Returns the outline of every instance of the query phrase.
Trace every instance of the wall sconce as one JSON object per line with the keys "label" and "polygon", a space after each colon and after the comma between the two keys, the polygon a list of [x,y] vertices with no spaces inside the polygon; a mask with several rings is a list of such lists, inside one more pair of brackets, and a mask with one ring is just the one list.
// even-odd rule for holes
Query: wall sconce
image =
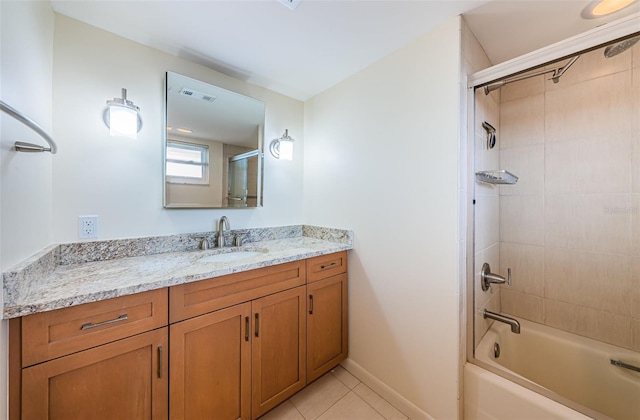
{"label": "wall sconce", "polygon": [[104,111],[103,116],[104,122],[110,129],[110,135],[115,136],[122,136],[137,139],[137,133],[142,129],[142,120],[139,114],[139,108],[131,101],[127,99],[127,90],[122,87],[122,98],[116,98],[107,101],[108,108]]}
{"label": "wall sconce", "polygon": [[278,159],[291,161],[293,157],[293,145],[294,139],[288,135],[288,129],[286,129],[282,137],[277,139],[272,140],[269,146],[269,150],[274,157]]}

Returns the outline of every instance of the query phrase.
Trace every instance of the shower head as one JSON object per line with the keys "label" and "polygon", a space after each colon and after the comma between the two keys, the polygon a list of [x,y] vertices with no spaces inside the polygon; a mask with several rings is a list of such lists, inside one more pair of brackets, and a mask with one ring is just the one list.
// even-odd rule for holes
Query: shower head
{"label": "shower head", "polygon": [[611,45],[607,46],[604,51],[604,55],[607,59],[615,56],[625,51],[630,48],[634,45],[640,40],[640,36],[635,36],[637,37],[630,38],[616,43]]}

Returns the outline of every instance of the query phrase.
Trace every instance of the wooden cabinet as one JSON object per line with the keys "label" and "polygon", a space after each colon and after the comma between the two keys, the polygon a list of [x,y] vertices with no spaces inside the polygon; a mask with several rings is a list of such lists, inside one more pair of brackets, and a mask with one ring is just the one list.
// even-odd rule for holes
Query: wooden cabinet
{"label": "wooden cabinet", "polygon": [[171,362],[170,367],[170,412],[172,420],[187,419],[217,419],[221,420],[250,419],[251,415],[251,337],[250,332],[251,302],[230,307],[170,325]]}
{"label": "wooden cabinet", "polygon": [[167,288],[26,316],[12,323],[12,339],[21,344],[11,346],[10,357],[14,372],[17,366],[23,367],[10,385],[21,390],[18,398],[11,398],[11,418],[36,419],[112,419],[116,418],[157,419],[168,419],[167,395],[168,391],[168,300]]}
{"label": "wooden cabinet", "polygon": [[305,285],[256,300],[252,302],[253,321],[252,356],[252,417],[257,418],[294,394],[306,385],[306,318]]}
{"label": "wooden cabinet", "polygon": [[307,381],[311,382],[321,376],[346,358],[348,354],[347,283],[347,263],[346,252],[340,252],[307,260],[308,283],[307,288],[308,307],[307,322]]}
{"label": "wooden cabinet", "polygon": [[[242,419],[257,418],[306,386],[306,287],[302,285],[229,307],[171,324],[171,392],[170,403],[172,419]],[[197,314],[191,307],[211,308],[217,307],[219,298],[229,302],[242,301],[247,295],[247,290],[243,290],[241,282],[227,283],[227,279],[211,279],[187,288],[181,286],[171,292],[171,296],[188,296],[177,299],[182,314]],[[260,270],[236,278],[251,279],[252,283],[272,284],[269,278],[289,282],[299,282],[299,272],[304,273],[304,261],[269,267],[264,279],[258,281],[256,275]],[[227,289],[232,283],[236,293],[220,293],[221,288]],[[196,300],[194,293],[202,292]]]}
{"label": "wooden cabinet", "polygon": [[168,419],[166,397],[168,390],[167,327],[117,341],[22,369],[22,419],[66,419],[70,420],[103,419]]}
{"label": "wooden cabinet", "polygon": [[95,302],[88,303],[68,308],[34,314],[22,318],[22,328],[25,333],[22,336],[22,368],[41,362],[147,331],[167,325],[168,301],[167,288]]}
{"label": "wooden cabinet", "polygon": [[10,419],[190,419],[243,420],[256,419],[335,366],[347,356],[347,270],[346,251],[300,261],[296,261],[147,292],[12,319],[10,325]]}

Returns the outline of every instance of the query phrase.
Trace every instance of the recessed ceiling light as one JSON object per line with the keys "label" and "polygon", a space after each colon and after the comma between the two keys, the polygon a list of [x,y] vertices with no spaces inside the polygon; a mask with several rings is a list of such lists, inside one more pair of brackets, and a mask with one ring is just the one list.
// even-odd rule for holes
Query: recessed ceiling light
{"label": "recessed ceiling light", "polygon": [[639,0],[593,0],[582,10],[581,16],[586,19],[591,19],[603,17],[621,10],[638,1]]}
{"label": "recessed ceiling light", "polygon": [[182,128],[177,128],[177,132],[178,131],[182,133],[193,133],[193,130]]}

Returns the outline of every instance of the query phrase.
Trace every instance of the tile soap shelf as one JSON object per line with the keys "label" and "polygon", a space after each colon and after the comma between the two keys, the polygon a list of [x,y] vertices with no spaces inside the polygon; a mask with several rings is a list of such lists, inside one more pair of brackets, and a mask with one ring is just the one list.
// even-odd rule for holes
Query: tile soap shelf
{"label": "tile soap shelf", "polygon": [[493,170],[489,171],[482,171],[476,172],[476,181],[492,184],[503,184],[512,185],[517,183],[518,177],[511,173],[505,170]]}

